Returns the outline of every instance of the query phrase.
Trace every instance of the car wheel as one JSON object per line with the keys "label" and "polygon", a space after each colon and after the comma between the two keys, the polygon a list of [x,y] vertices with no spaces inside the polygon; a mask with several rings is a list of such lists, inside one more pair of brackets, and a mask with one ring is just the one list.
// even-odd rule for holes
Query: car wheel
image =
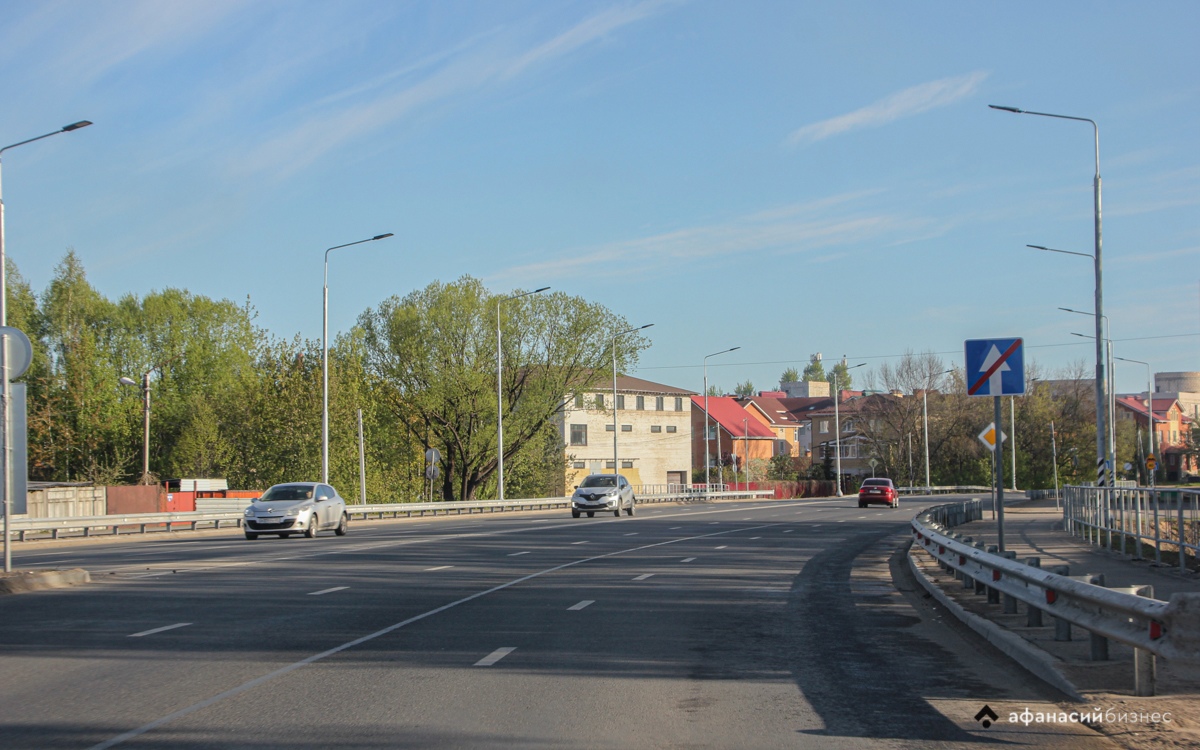
{"label": "car wheel", "polygon": [[311,539],[317,537],[318,526],[315,514],[310,517],[310,521],[304,534],[306,537]]}
{"label": "car wheel", "polygon": [[255,540],[258,538],[258,534],[246,531],[245,534],[245,538],[249,540]]}
{"label": "car wheel", "polygon": [[572,513],[572,518],[576,518],[576,519],[580,517],[580,512],[577,510],[572,510],[571,515]]}
{"label": "car wheel", "polygon": [[588,511],[587,513],[587,517],[592,518],[594,517],[594,511]]}
{"label": "car wheel", "polygon": [[613,511],[614,516],[619,518],[621,514],[620,508],[619,507]]}
{"label": "car wheel", "polygon": [[343,512],[339,525],[335,529],[335,534],[338,536],[346,536],[348,529],[348,516]]}
{"label": "car wheel", "polygon": [[635,511],[635,508],[634,503],[631,503],[629,507],[625,510],[628,516],[633,516]]}
{"label": "car wheel", "polygon": [[860,501],[858,504],[858,507],[861,508],[865,508],[866,506],[866,504],[865,503]]}

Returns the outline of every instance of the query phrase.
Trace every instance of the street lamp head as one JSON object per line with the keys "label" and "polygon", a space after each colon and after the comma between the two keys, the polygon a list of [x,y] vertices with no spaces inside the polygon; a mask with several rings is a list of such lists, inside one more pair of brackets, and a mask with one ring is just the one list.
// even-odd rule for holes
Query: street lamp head
{"label": "street lamp head", "polygon": [[371,241],[379,240],[387,238],[394,236],[394,233],[387,233],[379,235],[373,237]]}
{"label": "street lamp head", "polygon": [[531,294],[536,294],[545,291],[549,290],[551,287],[547,286],[534,290]]}
{"label": "street lamp head", "polygon": [[1033,249],[1037,249],[1045,251],[1051,251],[1051,249],[1047,247],[1039,245],[1028,244],[1025,246]]}
{"label": "street lamp head", "polygon": [[61,132],[69,132],[89,126],[93,124],[91,121],[83,120],[62,127]]}
{"label": "street lamp head", "polygon": [[1005,111],[1013,113],[1024,113],[1024,110],[1015,107],[989,104],[988,107],[996,110]]}
{"label": "street lamp head", "polygon": [[132,386],[136,386],[139,384],[132,379],[124,376],[119,378],[119,382],[121,385]]}

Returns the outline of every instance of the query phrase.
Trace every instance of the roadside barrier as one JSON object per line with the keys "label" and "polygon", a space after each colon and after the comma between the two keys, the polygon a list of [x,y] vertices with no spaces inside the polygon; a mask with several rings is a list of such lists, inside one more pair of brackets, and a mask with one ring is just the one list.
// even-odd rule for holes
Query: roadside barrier
{"label": "roadside barrier", "polygon": [[1068,486],[1063,488],[1063,507],[1064,525],[1067,531],[1095,545],[1129,554],[1136,560],[1152,552],[1157,563],[1163,563],[1163,552],[1177,556],[1175,562],[1182,571],[1200,563],[1200,490],[1187,489],[1134,487],[1092,487]]}
{"label": "roadside barrier", "polygon": [[[35,534],[57,539],[72,535],[87,537],[163,531],[190,530],[241,525],[244,509],[251,501],[237,501],[237,507],[188,512],[135,514],[60,518],[14,518],[11,522],[11,531],[19,541],[25,541]],[[490,501],[413,503],[388,503],[345,506],[350,518],[360,520],[434,515],[541,510],[570,507],[571,497]],[[638,504],[673,502],[709,502],[716,500],[771,498],[773,493],[769,491],[721,491],[704,493],[667,493],[635,496]]]}
{"label": "roadside barrier", "polygon": [[911,522],[914,544],[933,557],[941,566],[963,582],[963,587],[987,594],[990,603],[1003,603],[1005,613],[1016,613],[1018,602],[1039,611],[1037,615],[1027,613],[1027,622],[1041,622],[1041,613],[1056,619],[1056,638],[1070,641],[1070,626],[1078,627],[1090,633],[1093,660],[1107,660],[1109,638],[1135,648],[1135,694],[1154,695],[1155,657],[1200,665],[1200,593],[1175,593],[1168,603],[1154,598],[1152,587],[1105,588],[1101,576],[1068,576],[1064,566],[1038,568],[1036,558],[1028,558],[1029,565],[1016,561],[1014,552],[1002,557],[994,545],[989,547],[950,529],[982,517],[982,504],[978,499],[932,507],[913,518]]}

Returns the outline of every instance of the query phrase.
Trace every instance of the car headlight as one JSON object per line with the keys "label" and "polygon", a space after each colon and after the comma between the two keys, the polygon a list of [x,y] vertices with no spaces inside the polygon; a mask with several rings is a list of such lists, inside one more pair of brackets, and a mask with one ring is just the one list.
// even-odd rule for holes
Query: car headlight
{"label": "car headlight", "polygon": [[251,518],[256,515],[254,509],[251,507],[247,507],[244,512],[244,517]]}
{"label": "car headlight", "polygon": [[303,511],[308,509],[306,508],[293,507],[286,511],[286,516],[290,517],[294,517],[299,515]]}

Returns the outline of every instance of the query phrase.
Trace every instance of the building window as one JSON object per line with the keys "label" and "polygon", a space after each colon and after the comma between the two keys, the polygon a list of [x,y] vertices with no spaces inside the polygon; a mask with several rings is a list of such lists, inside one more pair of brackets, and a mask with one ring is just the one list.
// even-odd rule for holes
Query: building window
{"label": "building window", "polygon": [[581,469],[585,468],[585,461],[576,461],[572,463],[574,469]]}
{"label": "building window", "polygon": [[663,396],[657,396],[656,399],[656,411],[663,411],[665,407],[664,402],[665,400]]}
{"label": "building window", "polygon": [[852,432],[854,429],[854,420],[848,420],[842,424],[842,432]]}
{"label": "building window", "polygon": [[668,425],[665,430],[669,433],[676,433],[677,431],[677,426],[673,425]]}
{"label": "building window", "polygon": [[633,460],[621,460],[621,467],[625,469],[633,469]]}
{"label": "building window", "polygon": [[822,433],[829,433],[829,420],[821,420],[819,424],[821,434]]}
{"label": "building window", "polygon": [[580,409],[584,409],[584,394],[576,394],[574,400],[575,408]]}
{"label": "building window", "polygon": [[615,431],[614,426],[613,424],[606,424],[605,426],[605,430],[611,432],[611,431]]}
{"label": "building window", "polygon": [[621,431],[624,432],[632,432],[632,425],[628,424],[622,424],[621,427]]}
{"label": "building window", "polygon": [[616,464],[612,461],[606,461],[605,464],[606,469],[614,469]]}
{"label": "building window", "polygon": [[709,424],[707,428],[708,439],[711,440],[716,439],[717,435],[717,426]]}
{"label": "building window", "polygon": [[601,410],[605,410],[605,401],[604,394],[598,393],[595,396],[595,408]]}
{"label": "building window", "polygon": [[661,433],[662,431],[662,426],[660,425],[652,425],[650,429],[651,433]]}
{"label": "building window", "polygon": [[645,410],[645,397],[640,395],[636,397],[636,406],[637,410]]}
{"label": "building window", "polygon": [[683,410],[683,397],[675,397],[675,411],[679,412]]}
{"label": "building window", "polygon": [[625,410],[625,395],[616,395],[616,408],[619,410]]}
{"label": "building window", "polygon": [[587,424],[570,424],[570,444],[573,446],[587,446]]}

